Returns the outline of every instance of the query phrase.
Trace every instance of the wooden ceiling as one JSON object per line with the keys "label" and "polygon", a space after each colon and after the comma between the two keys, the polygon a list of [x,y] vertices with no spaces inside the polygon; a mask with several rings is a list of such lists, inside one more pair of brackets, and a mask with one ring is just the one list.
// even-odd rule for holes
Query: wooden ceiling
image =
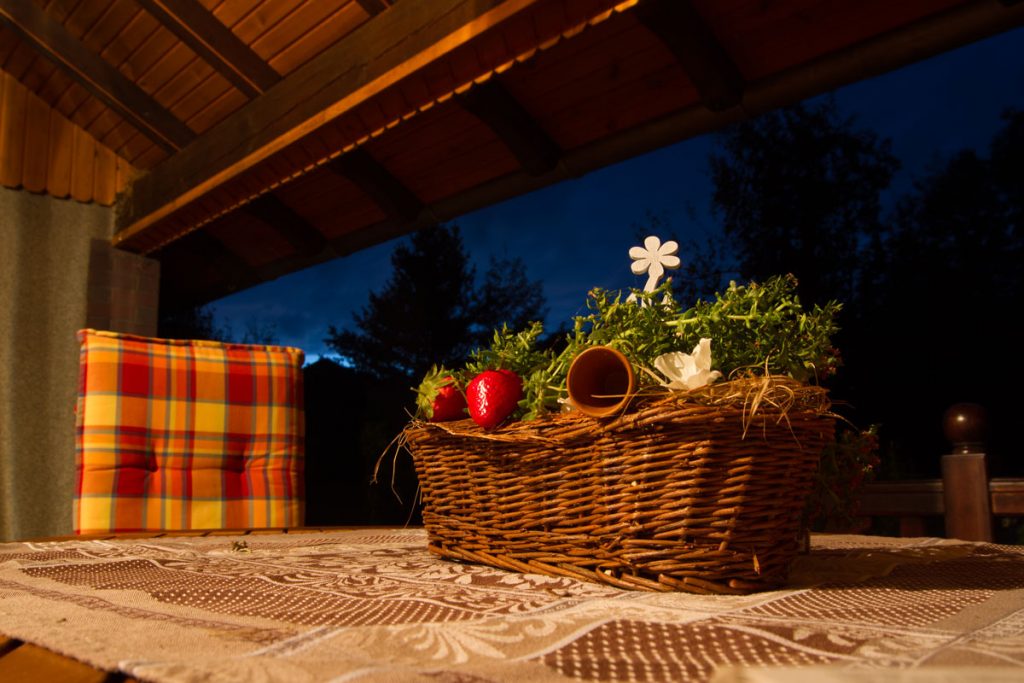
{"label": "wooden ceiling", "polygon": [[0,0],[0,184],[86,201],[117,203],[116,247],[157,257],[162,263],[162,306],[200,303],[508,198],[1024,24],[1024,3],[1013,0],[362,0]]}

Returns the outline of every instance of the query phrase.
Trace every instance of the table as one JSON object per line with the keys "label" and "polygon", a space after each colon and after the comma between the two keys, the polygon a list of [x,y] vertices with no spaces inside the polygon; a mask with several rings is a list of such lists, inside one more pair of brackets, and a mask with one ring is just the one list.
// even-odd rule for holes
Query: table
{"label": "table", "polygon": [[[104,680],[103,669],[141,681],[534,681],[605,680],[730,682],[943,680],[1024,681],[1024,548],[928,539],[894,539],[860,536],[813,536],[811,553],[798,558],[786,589],[747,596],[705,596],[632,592],[566,579],[514,573],[441,560],[427,552],[425,531],[418,529],[360,529],[297,533],[85,539],[0,544],[0,654],[0,680],[34,669],[33,657],[52,660],[60,652],[64,680]],[[29,663],[8,663],[19,652],[30,652]]]}

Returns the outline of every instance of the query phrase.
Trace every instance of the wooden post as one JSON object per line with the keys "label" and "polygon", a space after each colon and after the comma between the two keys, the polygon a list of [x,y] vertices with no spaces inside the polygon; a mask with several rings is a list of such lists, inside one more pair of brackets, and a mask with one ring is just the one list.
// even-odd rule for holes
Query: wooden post
{"label": "wooden post", "polygon": [[992,515],[984,443],[987,427],[985,410],[979,405],[961,402],[948,409],[944,417],[944,431],[952,446],[952,453],[942,456],[942,469],[945,523],[947,537],[973,541],[992,541]]}

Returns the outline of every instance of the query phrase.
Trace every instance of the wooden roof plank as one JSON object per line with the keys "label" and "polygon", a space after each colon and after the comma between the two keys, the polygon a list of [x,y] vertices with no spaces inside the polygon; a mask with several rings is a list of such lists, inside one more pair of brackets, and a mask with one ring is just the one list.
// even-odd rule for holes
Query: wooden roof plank
{"label": "wooden roof plank", "polygon": [[73,127],[73,144],[71,178],[71,197],[80,202],[90,202],[93,198],[93,185],[95,169],[94,163],[95,149],[95,139],[78,126]]}
{"label": "wooden roof plank", "polygon": [[30,94],[27,100],[27,106],[25,122],[25,148],[26,152],[23,156],[22,184],[25,189],[32,192],[40,192],[45,191],[48,161],[49,129],[49,115],[50,109],[47,104],[37,97]]}
{"label": "wooden roof plank", "polygon": [[721,111],[739,105],[742,100],[745,84],[740,71],[690,0],[647,0],[637,4],[633,10],[640,21],[666,45],[680,63],[699,93],[703,104],[713,111]]}
{"label": "wooden roof plank", "polygon": [[181,40],[237,88],[250,97],[254,97],[270,88],[280,80],[280,75],[235,34],[196,0],[138,0],[140,4],[164,26]]}
{"label": "wooden roof plank", "polygon": [[[287,75],[345,36],[366,21],[366,14],[354,3],[347,3],[331,14],[320,19],[302,34],[283,47],[272,50],[268,44],[263,50],[267,56],[266,61],[279,73]],[[253,44],[254,50],[259,46]]]}
{"label": "wooden roof plank", "polygon": [[[33,49],[31,45],[23,39],[16,39],[14,48],[8,56],[2,66],[3,70],[6,71],[20,80],[33,67],[35,63],[41,59]],[[7,33],[16,37],[21,38],[20,34],[12,27],[9,27]],[[5,23],[0,16],[0,25],[5,25]]]}
{"label": "wooden roof plank", "polygon": [[9,26],[25,40],[63,69],[87,90],[106,104],[168,152],[182,148],[196,136],[184,123],[175,118],[132,81],[86,47],[60,24],[54,21],[34,3],[15,0],[0,0],[0,20]]}
{"label": "wooden roof plank", "polygon": [[28,92],[12,75],[0,71],[0,79],[2,79],[2,92],[0,98],[0,152],[0,185],[8,187],[17,187],[21,184],[24,147],[23,129],[27,108]]}
{"label": "wooden roof plank", "polygon": [[110,149],[98,143],[95,147],[93,199],[103,206],[109,206],[114,202],[116,194],[116,157]]}
{"label": "wooden roof plank", "polygon": [[277,86],[210,129],[201,142],[177,153],[134,183],[130,199],[122,204],[114,243],[121,245],[148,227],[307,134],[430,63],[466,43],[508,17],[526,9],[542,0],[435,0],[429,3],[399,3],[365,24],[280,82]]}
{"label": "wooden roof plank", "polygon": [[326,167],[347,178],[356,185],[390,216],[402,220],[413,221],[423,209],[423,203],[406,187],[364,149],[358,148],[329,162]]}
{"label": "wooden roof plank", "polygon": [[547,172],[557,163],[562,151],[531,115],[501,84],[495,76],[486,82],[456,96],[456,101],[490,128],[509,149],[527,172],[536,175]]}
{"label": "wooden roof plank", "polygon": [[49,116],[49,134],[50,144],[48,152],[47,191],[51,196],[62,198],[66,197],[70,194],[71,178],[71,162],[73,142],[74,126],[55,109],[51,109]]}

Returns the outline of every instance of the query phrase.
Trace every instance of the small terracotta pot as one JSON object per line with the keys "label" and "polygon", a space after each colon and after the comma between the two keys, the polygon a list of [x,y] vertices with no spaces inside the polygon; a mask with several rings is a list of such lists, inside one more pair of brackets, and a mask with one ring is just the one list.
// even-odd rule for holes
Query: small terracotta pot
{"label": "small terracotta pot", "polygon": [[632,398],[636,390],[636,378],[630,362],[621,352],[607,346],[595,346],[587,349],[577,355],[570,366],[567,376],[567,388],[571,403],[578,410],[590,416],[601,417],[612,415],[624,410]]}

